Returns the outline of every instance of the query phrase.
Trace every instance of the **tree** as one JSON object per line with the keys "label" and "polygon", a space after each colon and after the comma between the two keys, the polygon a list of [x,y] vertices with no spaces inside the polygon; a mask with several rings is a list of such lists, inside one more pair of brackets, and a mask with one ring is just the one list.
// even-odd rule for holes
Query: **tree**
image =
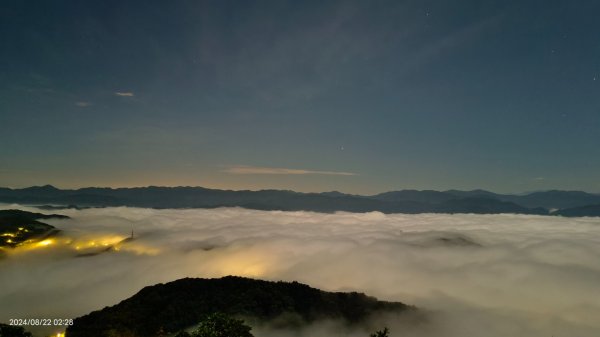
{"label": "tree", "polygon": [[0,323],[0,337],[32,337],[31,333],[25,331],[24,328],[17,326],[12,326]]}
{"label": "tree", "polygon": [[376,332],[371,334],[370,337],[389,337],[389,330],[386,326],[383,330],[376,331]]}
{"label": "tree", "polygon": [[221,313],[213,313],[205,318],[191,335],[193,337],[252,337],[254,336],[250,333],[251,327],[245,325],[243,320],[235,319]]}
{"label": "tree", "polygon": [[188,332],[184,331],[181,331],[177,333],[174,337],[192,337]]}

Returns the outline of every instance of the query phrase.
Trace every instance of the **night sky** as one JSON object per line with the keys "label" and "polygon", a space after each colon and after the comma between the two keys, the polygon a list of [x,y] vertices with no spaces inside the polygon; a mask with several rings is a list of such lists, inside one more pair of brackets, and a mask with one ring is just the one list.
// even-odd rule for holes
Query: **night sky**
{"label": "night sky", "polygon": [[339,191],[366,194],[399,189],[486,189],[498,192],[519,192],[554,189],[600,192],[600,1],[444,1],[49,1],[3,0],[0,6],[0,186],[15,187],[49,184],[59,187],[108,186],[184,185],[234,189],[276,188],[303,191]]}

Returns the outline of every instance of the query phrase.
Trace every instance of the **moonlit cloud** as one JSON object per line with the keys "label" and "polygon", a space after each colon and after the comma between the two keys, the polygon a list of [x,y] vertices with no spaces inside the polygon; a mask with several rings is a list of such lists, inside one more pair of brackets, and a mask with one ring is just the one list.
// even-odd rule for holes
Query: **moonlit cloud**
{"label": "moonlit cloud", "polygon": [[254,174],[277,175],[331,175],[352,176],[356,175],[355,173],[338,171],[329,171],[307,170],[301,169],[279,168],[264,167],[246,166],[235,166],[224,169],[224,172],[232,174]]}
{"label": "moonlit cloud", "polygon": [[[600,297],[596,296],[600,277],[600,218],[572,218],[520,215],[480,215],[349,213],[324,214],[307,212],[258,211],[234,208],[180,210],[158,210],[120,207],[112,208],[56,211],[71,216],[72,220],[52,220],[48,222],[62,230],[61,240],[88,242],[96,238],[100,241],[128,236],[133,228],[137,239],[122,246],[120,250],[82,258],[75,258],[71,245],[52,244],[38,249],[12,251],[0,261],[0,322],[16,317],[74,317],[115,304],[139,291],[144,286],[186,277],[218,277],[231,274],[273,280],[295,280],[329,291],[361,291],[385,300],[400,301],[418,306],[427,318],[418,324],[385,317],[376,317],[372,327],[390,326],[393,336],[408,335],[416,337],[513,336],[565,336],[596,337],[600,331]],[[335,335],[369,336],[360,326],[349,332],[335,322],[322,322],[292,333],[267,326],[255,326],[256,337],[294,336],[319,337]],[[6,205],[1,207],[40,211],[34,208]]]}
{"label": "moonlit cloud", "polygon": [[134,93],[132,92],[115,92],[116,97],[117,96],[126,97],[133,97],[134,95]]}

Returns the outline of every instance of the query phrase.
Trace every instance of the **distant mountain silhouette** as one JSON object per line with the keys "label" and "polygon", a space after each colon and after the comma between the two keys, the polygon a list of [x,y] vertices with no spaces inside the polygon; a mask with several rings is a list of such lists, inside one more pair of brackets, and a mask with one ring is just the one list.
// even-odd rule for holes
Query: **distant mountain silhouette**
{"label": "distant mountain silhouette", "polygon": [[371,315],[384,312],[393,313],[401,313],[416,308],[397,302],[384,302],[360,293],[325,292],[297,282],[273,282],[229,276],[218,279],[197,279],[187,278],[167,283],[146,287],[130,298],[117,304],[75,319],[73,325],[67,328],[66,335],[70,337],[103,337],[116,336],[139,337],[155,337],[158,331],[172,333],[196,324],[209,314],[219,312],[231,315],[239,315],[264,320],[278,319],[279,324],[285,323],[280,319],[285,316],[288,324],[295,325],[322,319],[341,319],[351,323],[359,323]]}
{"label": "distant mountain silhouette", "polygon": [[505,196],[499,197],[500,200],[511,201],[527,207],[543,207],[549,209],[558,209],[584,206],[594,204],[600,204],[600,195],[588,193],[580,191],[569,191],[549,190],[551,191],[535,192],[520,196]]}
{"label": "distant mountain silhouette", "polygon": [[437,213],[470,213],[485,214],[504,213],[527,214],[532,214],[545,215],[549,212],[544,208],[530,208],[524,207],[512,202],[504,201],[483,197],[468,197],[470,198],[455,199],[449,200],[439,204],[435,209]]}
{"label": "distant mountain silhouette", "polygon": [[566,191],[554,190],[535,192],[522,195],[497,194],[489,191],[482,190],[464,191],[451,190],[444,192],[460,197],[479,197],[490,198],[515,203],[528,208],[536,208],[540,207],[548,209],[558,209],[582,206],[600,203],[600,195],[579,191]]}
{"label": "distant mountain silhouette", "polygon": [[600,217],[600,204],[595,205],[590,205],[578,207],[570,208],[559,210],[552,214],[568,217],[582,217],[586,216],[595,217]]}
{"label": "distant mountain silhouette", "polygon": [[453,195],[457,197],[466,198],[488,198],[499,199],[510,195],[497,194],[497,193],[492,192],[480,189],[476,189],[476,190],[465,191],[457,190],[448,190],[444,192]]}
{"label": "distant mountain silhouette", "polygon": [[[427,190],[423,191],[412,190],[394,191],[371,196],[350,195],[339,192],[311,193],[302,193],[285,190],[238,191],[211,189],[199,187],[158,187],[154,186],[133,188],[99,188],[93,187],[74,190],[63,190],[46,184],[46,186],[17,189],[0,188],[0,202],[40,205],[47,209],[56,209],[57,205],[68,205],[73,208],[120,206],[159,208],[198,208],[239,207],[262,210],[333,212],[337,211],[358,212],[377,211],[387,213],[491,213],[547,214],[544,204],[535,200],[544,200],[544,194],[537,195],[530,200],[523,196],[502,195],[480,190],[472,191],[449,191],[443,192]],[[521,205],[518,200],[528,200],[530,206]],[[584,202],[596,196],[587,193]]]}
{"label": "distant mountain silhouette", "polygon": [[447,192],[442,192],[430,190],[402,190],[400,191],[395,191],[387,192],[379,194],[371,197],[378,200],[391,201],[410,201],[434,204],[443,202],[458,198],[456,196]]}

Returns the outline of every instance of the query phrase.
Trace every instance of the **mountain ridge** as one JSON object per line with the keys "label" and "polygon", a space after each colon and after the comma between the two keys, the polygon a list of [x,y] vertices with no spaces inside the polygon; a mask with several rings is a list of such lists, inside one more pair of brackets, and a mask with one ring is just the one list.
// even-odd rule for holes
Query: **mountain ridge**
{"label": "mountain ridge", "polygon": [[500,194],[484,190],[461,191],[457,190],[438,191],[432,190],[405,190],[391,191],[373,195],[362,195],[348,194],[336,191],[307,193],[288,190],[265,189],[256,191],[248,190],[225,190],[186,186],[172,187],[151,186],[145,187],[112,188],[108,187],[88,187],[77,189],[59,189],[51,185],[45,185],[18,189],[0,188],[0,202],[29,204],[68,205],[75,207],[116,207],[121,206],[155,208],[201,208],[240,207],[259,210],[310,211],[331,213],[336,211],[361,212],[377,211],[385,213],[466,213],[489,214],[507,213],[549,215],[551,211],[600,204],[600,195],[579,191],[565,191],[555,190],[535,192],[522,195]]}

